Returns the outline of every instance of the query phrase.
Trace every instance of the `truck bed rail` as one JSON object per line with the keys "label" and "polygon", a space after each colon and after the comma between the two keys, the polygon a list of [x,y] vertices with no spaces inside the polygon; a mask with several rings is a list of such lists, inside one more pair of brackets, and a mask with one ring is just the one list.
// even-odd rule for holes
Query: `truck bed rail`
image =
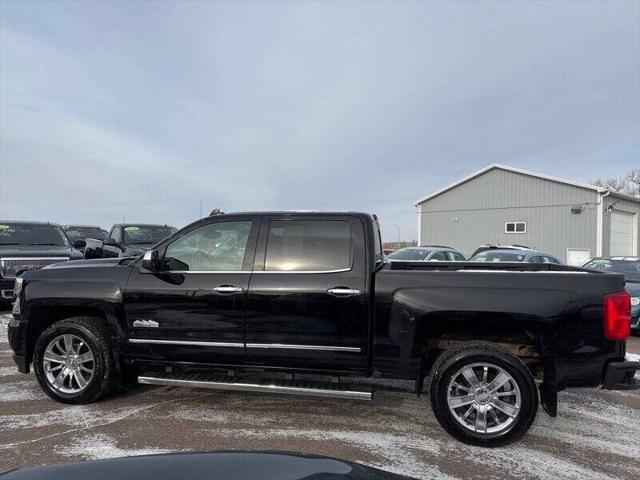
{"label": "truck bed rail", "polygon": [[567,272],[600,273],[596,271],[573,266],[545,263],[538,264],[521,262],[439,262],[401,261],[387,261],[387,267],[391,270],[416,270],[439,271],[446,270],[450,271],[471,270],[513,271],[534,272],[546,271]]}

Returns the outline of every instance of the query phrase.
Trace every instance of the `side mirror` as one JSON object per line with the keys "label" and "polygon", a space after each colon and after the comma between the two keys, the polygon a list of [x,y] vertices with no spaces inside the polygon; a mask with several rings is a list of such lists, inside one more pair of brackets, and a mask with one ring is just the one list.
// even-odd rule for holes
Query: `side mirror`
{"label": "side mirror", "polygon": [[103,244],[109,246],[118,246],[117,242],[113,238],[109,237],[107,237],[103,240]]}
{"label": "side mirror", "polygon": [[142,267],[147,270],[152,272],[156,272],[160,270],[160,266],[159,257],[157,250],[150,250],[144,253],[142,263]]}
{"label": "side mirror", "polygon": [[86,241],[81,239],[79,239],[74,241],[73,246],[76,249],[81,249],[85,247],[86,245]]}

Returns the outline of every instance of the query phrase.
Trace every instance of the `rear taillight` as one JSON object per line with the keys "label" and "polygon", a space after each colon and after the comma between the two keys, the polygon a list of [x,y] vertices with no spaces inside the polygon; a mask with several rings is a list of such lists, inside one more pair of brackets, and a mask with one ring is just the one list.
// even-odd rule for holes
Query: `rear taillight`
{"label": "rear taillight", "polygon": [[620,341],[625,340],[630,336],[631,314],[631,298],[628,292],[622,291],[603,296],[603,321],[604,335],[607,339]]}

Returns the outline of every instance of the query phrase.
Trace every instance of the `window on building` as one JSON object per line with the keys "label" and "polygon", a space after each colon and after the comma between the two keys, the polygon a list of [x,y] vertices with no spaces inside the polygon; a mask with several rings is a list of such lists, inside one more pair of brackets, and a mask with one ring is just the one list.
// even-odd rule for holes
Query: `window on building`
{"label": "window on building", "polygon": [[517,222],[513,221],[515,222],[505,222],[505,233],[526,233],[526,222]]}

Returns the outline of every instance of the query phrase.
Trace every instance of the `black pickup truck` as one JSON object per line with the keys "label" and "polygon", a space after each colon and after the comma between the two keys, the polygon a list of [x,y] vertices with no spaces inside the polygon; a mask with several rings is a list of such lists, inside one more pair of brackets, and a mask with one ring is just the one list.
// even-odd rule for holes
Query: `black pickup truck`
{"label": "black pickup truck", "polygon": [[625,361],[625,349],[630,327],[630,297],[624,289],[624,277],[550,264],[486,264],[458,262],[385,262],[376,217],[360,213],[271,213],[216,214],[179,230],[139,257],[76,261],[26,273],[17,280],[9,338],[19,370],[28,373],[32,364],[42,389],[57,401],[79,404],[98,400],[122,379],[136,379],[139,383],[364,399],[370,399],[375,378],[412,379],[419,395],[427,378],[431,405],[440,424],[455,437],[470,444],[486,446],[506,445],[522,436],[531,426],[540,403],[549,414],[556,415],[558,391],[570,387],[632,388],[639,362]]}

